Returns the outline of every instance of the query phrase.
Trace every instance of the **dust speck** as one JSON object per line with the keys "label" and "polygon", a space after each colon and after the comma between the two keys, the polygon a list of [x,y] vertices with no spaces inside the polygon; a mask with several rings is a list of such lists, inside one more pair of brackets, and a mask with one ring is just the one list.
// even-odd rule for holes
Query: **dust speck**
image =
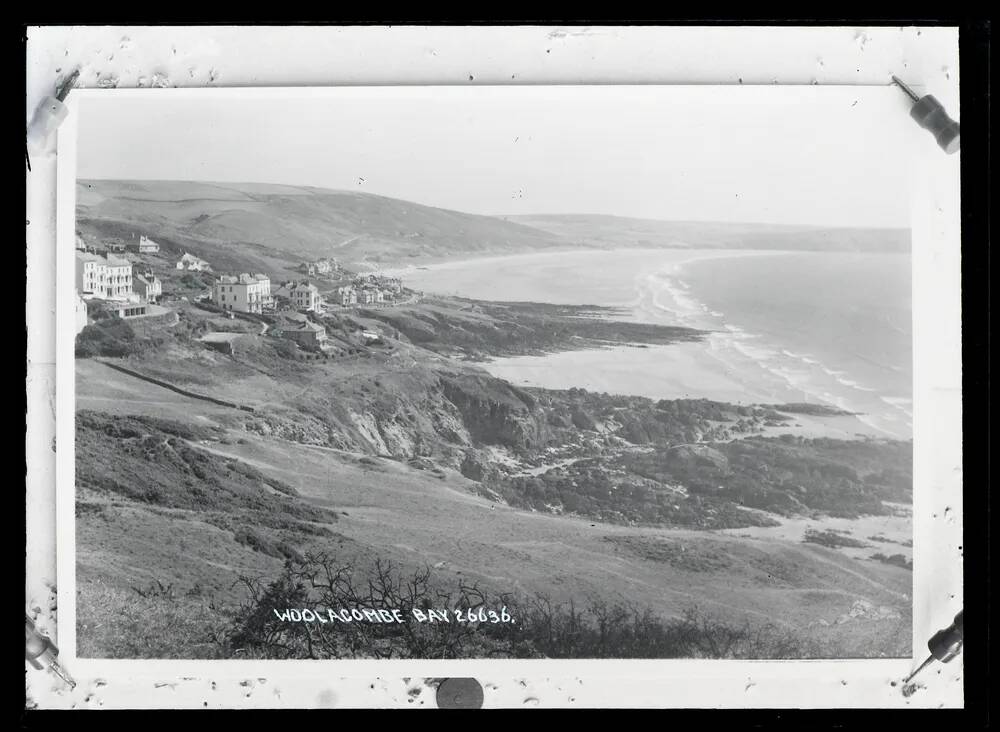
{"label": "dust speck", "polygon": [[153,74],[149,85],[153,88],[169,88],[174,86],[167,75],[159,72]]}
{"label": "dust speck", "polygon": [[321,692],[318,697],[317,700],[318,705],[324,707],[331,707],[336,705],[337,699],[336,693],[331,689],[326,689]]}

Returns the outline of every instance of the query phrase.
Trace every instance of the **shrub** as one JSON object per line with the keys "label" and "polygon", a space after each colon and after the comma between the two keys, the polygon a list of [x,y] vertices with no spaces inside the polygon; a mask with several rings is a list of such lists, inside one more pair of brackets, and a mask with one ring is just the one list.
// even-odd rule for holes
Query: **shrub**
{"label": "shrub", "polygon": [[127,322],[117,318],[107,318],[86,326],[76,337],[76,356],[82,358],[98,356],[119,357],[125,357],[132,354],[136,347],[136,337],[134,331]]}
{"label": "shrub", "polygon": [[[554,603],[544,595],[493,594],[463,580],[449,588],[434,580],[428,567],[405,574],[377,557],[366,571],[338,562],[327,554],[309,555],[287,561],[281,574],[270,582],[241,575],[240,581],[248,593],[223,636],[224,654],[263,658],[474,658],[479,657],[548,658],[787,658],[808,656],[807,648],[795,636],[772,625],[735,625],[710,617],[694,606],[677,618],[663,618],[649,609],[630,604],[591,600],[580,607],[573,603]],[[306,608],[321,612],[344,609],[399,610],[406,622],[294,622],[278,617],[287,610]],[[452,622],[413,623],[413,611],[458,609],[506,610],[513,622]]]}
{"label": "shrub", "polygon": [[848,547],[851,548],[863,548],[871,545],[861,541],[841,534],[833,531],[820,531],[809,529],[804,534],[803,543],[813,543],[832,548]]}
{"label": "shrub", "polygon": [[905,555],[901,554],[886,555],[882,553],[877,553],[871,556],[871,559],[884,563],[900,567],[912,571],[913,567],[912,562],[907,559]]}
{"label": "shrub", "polygon": [[302,559],[301,554],[286,542],[268,535],[252,527],[240,527],[232,534],[237,542],[263,554],[281,559]]}

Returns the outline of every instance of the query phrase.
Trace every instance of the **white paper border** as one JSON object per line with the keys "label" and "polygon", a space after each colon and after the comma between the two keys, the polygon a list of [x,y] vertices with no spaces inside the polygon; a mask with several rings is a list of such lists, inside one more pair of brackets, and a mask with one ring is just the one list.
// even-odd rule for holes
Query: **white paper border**
{"label": "white paper border", "polygon": [[[472,676],[484,683],[495,678],[569,679],[606,682],[632,679],[636,694],[619,694],[598,704],[599,693],[577,701],[576,705],[679,707],[860,708],[894,706],[886,701],[899,696],[898,706],[962,706],[960,685],[941,683],[943,696],[925,693],[906,699],[897,692],[887,698],[884,687],[904,677],[914,665],[911,659],[774,661],[668,660],[431,660],[231,661],[101,660],[76,658],[75,571],[74,440],[73,259],[75,223],[76,119],[78,101],[90,96],[113,94],[124,99],[151,95],[190,98],[252,96],[277,99],[313,95],[335,96],[370,93],[378,87],[77,90],[69,97],[70,116],[60,129],[57,186],[56,328],[57,552],[61,657],[78,678],[113,678],[140,685],[153,679],[236,681],[251,678],[293,681],[297,696],[314,701],[293,706],[316,706],[318,696],[335,679]],[[958,156],[948,157],[927,142],[927,133],[911,125],[914,153],[911,163],[917,183],[913,198],[914,412],[914,658],[925,656],[925,641],[942,623],[943,593],[950,595],[954,612],[961,608],[962,562],[960,235]],[[798,96],[802,102],[830,87],[718,86],[671,86],[705,100],[721,93],[729,103],[733,94]],[[169,706],[200,706],[194,696],[188,701],[175,698]],[[289,701],[261,703],[259,697],[246,706],[283,706]],[[961,669],[950,665],[945,675],[961,678]],[[127,706],[148,707],[139,697]],[[150,698],[148,709],[165,705]],[[413,92],[439,87],[404,87]],[[917,541],[916,536],[932,536],[934,541]],[[851,87],[861,95],[867,87]],[[461,93],[464,88],[440,87]],[[545,87],[526,87],[544,93]]]}

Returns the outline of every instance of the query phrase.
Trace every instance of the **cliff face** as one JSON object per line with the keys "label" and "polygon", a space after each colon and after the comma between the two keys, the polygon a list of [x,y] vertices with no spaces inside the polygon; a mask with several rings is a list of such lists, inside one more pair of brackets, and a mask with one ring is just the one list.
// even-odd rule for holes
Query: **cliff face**
{"label": "cliff face", "polygon": [[476,443],[501,445],[515,449],[538,449],[552,437],[544,413],[531,395],[505,382],[485,374],[463,374],[441,379],[443,396],[458,410],[471,437]]}
{"label": "cliff face", "polygon": [[399,458],[430,457],[457,468],[470,450],[478,446],[495,445],[518,450],[532,450],[544,445],[552,436],[544,410],[530,394],[480,371],[437,371],[414,366],[394,373],[358,374],[311,391],[282,411],[261,412],[246,420],[245,427],[250,431],[308,444],[323,444],[340,449]]}

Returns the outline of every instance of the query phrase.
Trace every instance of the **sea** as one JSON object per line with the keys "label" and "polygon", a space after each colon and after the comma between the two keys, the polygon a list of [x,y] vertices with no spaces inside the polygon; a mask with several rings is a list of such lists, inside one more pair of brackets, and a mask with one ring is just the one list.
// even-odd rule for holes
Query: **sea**
{"label": "sea", "polygon": [[609,306],[618,310],[608,317],[687,327],[708,331],[703,341],[664,346],[600,349],[497,359],[484,365],[490,372],[516,383],[554,388],[580,387],[660,398],[697,397],[751,403],[809,402],[852,412],[876,433],[903,439],[912,438],[912,371],[911,262],[909,254],[673,249],[624,249],[551,252],[454,261],[402,270],[408,288],[485,300]]}

